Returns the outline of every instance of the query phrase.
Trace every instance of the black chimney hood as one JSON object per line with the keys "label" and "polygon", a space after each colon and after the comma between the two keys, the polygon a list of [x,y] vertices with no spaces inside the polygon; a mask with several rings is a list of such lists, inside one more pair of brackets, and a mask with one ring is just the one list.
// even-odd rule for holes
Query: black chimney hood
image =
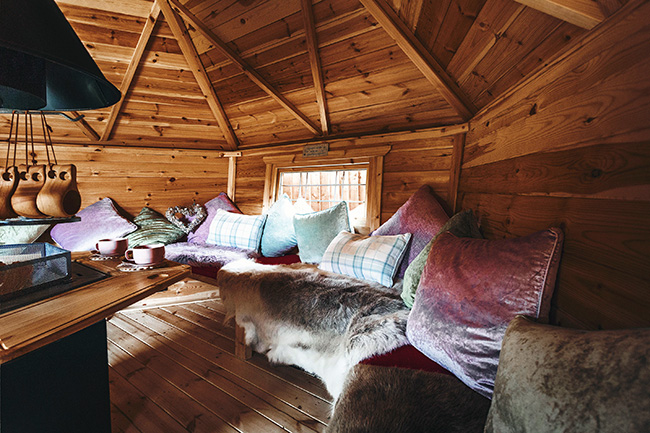
{"label": "black chimney hood", "polygon": [[106,79],[56,4],[53,0],[0,0],[0,111],[21,110],[76,111],[101,108],[115,104],[121,97],[120,91]]}

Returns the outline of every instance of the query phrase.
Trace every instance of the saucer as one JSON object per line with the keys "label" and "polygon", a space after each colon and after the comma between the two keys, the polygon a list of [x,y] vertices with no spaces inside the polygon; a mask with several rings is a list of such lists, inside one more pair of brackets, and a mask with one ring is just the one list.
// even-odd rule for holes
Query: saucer
{"label": "saucer", "polygon": [[147,264],[137,264],[131,260],[123,259],[122,263],[118,264],[117,269],[124,272],[132,272],[136,271],[153,269],[161,267],[165,265],[166,260],[164,259],[158,262]]}
{"label": "saucer", "polygon": [[123,254],[121,253],[110,255],[101,254],[100,252],[96,250],[92,250],[89,259],[93,261],[102,261],[114,259],[123,257]]}

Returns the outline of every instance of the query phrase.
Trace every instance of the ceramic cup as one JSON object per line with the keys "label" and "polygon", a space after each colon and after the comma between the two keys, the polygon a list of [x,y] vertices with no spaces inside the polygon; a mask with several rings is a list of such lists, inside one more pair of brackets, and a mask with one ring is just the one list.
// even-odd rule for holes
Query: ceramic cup
{"label": "ceramic cup", "polygon": [[109,256],[118,255],[124,254],[128,247],[128,239],[124,238],[118,238],[114,239],[102,239],[97,242],[95,246],[96,249],[100,254]]}
{"label": "ceramic cup", "polygon": [[165,249],[163,244],[153,244],[149,245],[145,245],[139,246],[126,250],[125,255],[126,259],[140,265],[145,265],[158,263],[164,260]]}

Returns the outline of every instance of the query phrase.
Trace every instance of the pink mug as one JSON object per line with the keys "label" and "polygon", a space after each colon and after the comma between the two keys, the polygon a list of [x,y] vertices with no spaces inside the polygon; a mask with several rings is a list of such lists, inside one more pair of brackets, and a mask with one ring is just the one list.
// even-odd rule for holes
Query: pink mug
{"label": "pink mug", "polygon": [[99,251],[100,254],[108,256],[120,255],[124,253],[128,247],[128,239],[124,238],[117,238],[115,239],[102,239],[98,241],[95,245],[96,250]]}
{"label": "pink mug", "polygon": [[164,244],[152,244],[150,245],[145,245],[137,246],[131,249],[126,250],[125,254],[125,258],[137,264],[142,265],[156,264],[164,260],[165,252]]}

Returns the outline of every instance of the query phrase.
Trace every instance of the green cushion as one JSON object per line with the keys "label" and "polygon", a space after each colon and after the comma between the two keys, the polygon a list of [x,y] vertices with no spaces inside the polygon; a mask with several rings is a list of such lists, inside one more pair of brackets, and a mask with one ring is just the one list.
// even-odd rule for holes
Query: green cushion
{"label": "green cushion", "polygon": [[458,213],[448,220],[442,227],[438,233],[424,248],[408,266],[404,275],[403,285],[401,297],[406,305],[412,309],[415,295],[421,276],[423,270],[433,243],[439,234],[448,231],[458,237],[465,237],[482,239],[483,237],[480,232],[476,218],[471,210],[466,210]]}
{"label": "green cushion", "polygon": [[320,263],[327,248],[333,239],[342,231],[350,231],[347,202],[343,201],[342,202],[328,209],[321,211],[308,214],[296,214],[293,221],[299,252],[300,260],[305,263]]}
{"label": "green cushion", "polygon": [[135,231],[126,236],[129,242],[129,247],[132,247],[157,243],[168,244],[176,242],[184,236],[185,232],[168,221],[164,216],[152,209],[144,207],[134,219],[134,223],[139,227]]}

